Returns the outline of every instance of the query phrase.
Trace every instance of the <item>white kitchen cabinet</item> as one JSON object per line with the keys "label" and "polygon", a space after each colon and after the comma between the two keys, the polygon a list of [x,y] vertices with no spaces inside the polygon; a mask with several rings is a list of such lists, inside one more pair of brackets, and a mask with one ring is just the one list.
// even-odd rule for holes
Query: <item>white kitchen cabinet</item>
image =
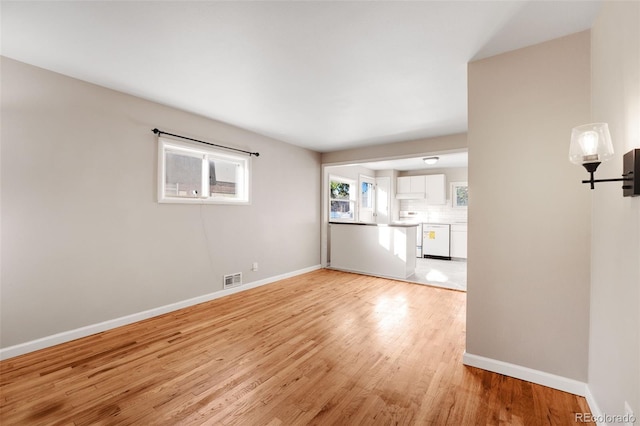
{"label": "white kitchen cabinet", "polygon": [[425,197],[427,201],[427,204],[436,205],[444,205],[446,202],[446,176],[443,174],[425,175]]}
{"label": "white kitchen cabinet", "polygon": [[397,180],[397,184],[396,193],[397,195],[406,194],[410,193],[410,177],[398,177]]}
{"label": "white kitchen cabinet", "polygon": [[397,178],[396,198],[403,199],[424,199],[426,190],[426,181],[425,176],[404,176]]}
{"label": "white kitchen cabinet", "polygon": [[450,249],[452,258],[467,258],[467,224],[451,224],[451,239],[450,243],[451,245]]}

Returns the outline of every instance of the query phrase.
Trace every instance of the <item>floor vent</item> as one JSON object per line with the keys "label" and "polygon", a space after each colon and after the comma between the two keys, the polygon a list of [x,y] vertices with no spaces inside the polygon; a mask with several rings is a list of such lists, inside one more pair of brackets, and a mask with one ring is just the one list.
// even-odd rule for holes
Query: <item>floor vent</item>
{"label": "floor vent", "polygon": [[242,284],[242,273],[234,273],[236,274],[225,275],[224,278],[224,289],[230,288],[238,286]]}

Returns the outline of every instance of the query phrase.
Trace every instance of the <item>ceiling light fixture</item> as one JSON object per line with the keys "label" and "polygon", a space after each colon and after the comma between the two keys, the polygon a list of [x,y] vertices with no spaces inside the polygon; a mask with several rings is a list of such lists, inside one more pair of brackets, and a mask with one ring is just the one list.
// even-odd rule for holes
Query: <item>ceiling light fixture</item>
{"label": "ceiling light fixture", "polygon": [[439,159],[439,157],[426,157],[428,158],[423,158],[423,161],[428,165],[433,165],[437,163]]}
{"label": "ceiling light fixture", "polygon": [[569,159],[572,163],[584,166],[590,174],[590,179],[581,181],[589,184],[593,190],[596,182],[606,182],[623,181],[623,196],[640,196],[640,149],[633,149],[623,156],[623,178],[603,179],[594,179],[594,174],[601,162],[609,160],[614,155],[613,147],[607,123],[593,123],[575,127],[572,130],[569,154]]}

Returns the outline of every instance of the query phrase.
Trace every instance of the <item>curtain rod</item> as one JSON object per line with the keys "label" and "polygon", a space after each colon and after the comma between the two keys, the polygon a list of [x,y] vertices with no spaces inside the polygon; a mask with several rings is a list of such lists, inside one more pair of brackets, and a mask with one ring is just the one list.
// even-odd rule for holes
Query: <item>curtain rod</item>
{"label": "curtain rod", "polygon": [[191,138],[183,136],[162,131],[156,128],[152,129],[152,131],[155,134],[159,136],[163,135],[167,135],[204,144],[216,147],[239,152],[245,153],[251,156],[253,155],[257,157],[259,156],[259,152],[252,152],[239,149],[220,145]]}

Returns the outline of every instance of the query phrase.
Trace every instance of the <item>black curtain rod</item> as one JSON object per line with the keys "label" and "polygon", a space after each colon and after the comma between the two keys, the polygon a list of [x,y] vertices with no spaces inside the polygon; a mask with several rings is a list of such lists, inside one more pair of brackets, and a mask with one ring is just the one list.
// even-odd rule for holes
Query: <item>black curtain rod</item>
{"label": "black curtain rod", "polygon": [[196,142],[229,150],[245,153],[251,156],[253,155],[257,157],[259,156],[259,152],[252,152],[239,149],[220,145],[207,142],[187,137],[166,132],[160,130],[156,128],[152,129],[152,131],[155,134],[159,136],[163,134],[179,138]]}

